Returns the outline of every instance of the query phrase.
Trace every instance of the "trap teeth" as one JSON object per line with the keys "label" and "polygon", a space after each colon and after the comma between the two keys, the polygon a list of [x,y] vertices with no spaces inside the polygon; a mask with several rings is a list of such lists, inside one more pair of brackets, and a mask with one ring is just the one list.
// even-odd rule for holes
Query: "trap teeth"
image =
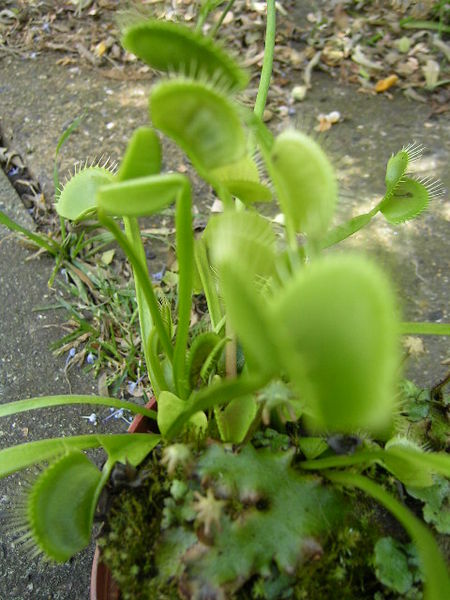
{"label": "trap teeth", "polygon": [[403,146],[402,151],[406,152],[408,155],[410,161],[414,161],[419,159],[422,155],[425,148],[422,144],[415,142],[413,142],[405,146]]}

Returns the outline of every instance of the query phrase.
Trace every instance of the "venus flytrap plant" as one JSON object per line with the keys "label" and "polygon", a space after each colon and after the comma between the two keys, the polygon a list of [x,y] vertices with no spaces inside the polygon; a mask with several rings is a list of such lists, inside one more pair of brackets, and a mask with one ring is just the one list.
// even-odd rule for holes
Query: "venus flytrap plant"
{"label": "venus flytrap plant", "polygon": [[[439,187],[405,175],[418,150],[413,146],[405,147],[388,161],[385,196],[373,211],[329,231],[338,196],[335,173],[322,148],[303,133],[290,129],[274,137],[262,122],[273,55],[275,2],[269,1],[265,67],[254,113],[239,107],[235,93],[246,86],[249,78],[219,45],[183,25],[150,21],[128,24],[123,35],[124,46],[154,68],[173,75],[152,88],[148,106],[153,127],[140,128],[133,134],[117,173],[92,165],[74,174],[59,196],[57,209],[61,217],[76,221],[95,215],[124,251],[133,271],[144,356],[152,391],[158,403],[157,413],[124,401],[91,397],[46,397],[1,406],[0,417],[71,402],[125,408],[157,420],[160,434],[95,435],[35,442],[0,451],[0,476],[49,460],[52,465],[38,477],[25,504],[26,537],[55,560],[64,561],[88,542],[97,501],[116,461],[138,466],[163,439],[162,467],[168,466],[168,478],[183,475],[184,481],[173,483],[159,534],[153,542],[168,562],[156,561],[159,572],[149,584],[148,597],[154,597],[176,577],[182,598],[224,598],[239,593],[255,576],[267,581],[274,569],[293,586],[300,567],[312,556],[321,555],[327,530],[339,521],[339,487],[357,487],[386,506],[407,529],[418,548],[426,578],[425,599],[438,600],[449,586],[444,563],[431,534],[384,489],[360,473],[374,463],[408,486],[432,486],[434,474],[450,477],[449,457],[445,454],[425,452],[397,437],[393,422],[400,363],[398,344],[400,333],[420,326],[428,333],[447,333],[448,327],[400,323],[394,294],[384,273],[368,258],[353,255],[321,256],[319,251],[350,236],[380,211],[392,224],[416,217]],[[176,309],[168,315],[168,302],[161,301],[149,276],[138,218],[161,212],[174,203],[178,276]],[[223,215],[212,217],[201,237],[194,241],[192,222],[192,190],[188,176],[161,172],[161,149],[156,129],[174,140],[190,159],[196,172],[212,187],[225,206]],[[265,426],[280,406],[283,417],[298,433],[286,442],[290,449],[258,448],[258,429],[264,436]],[[254,151],[260,152],[287,224],[280,234],[256,209],[254,203],[272,199],[271,186],[262,184]],[[209,311],[210,328],[196,334],[190,328],[193,283],[204,291]],[[336,455],[326,438],[331,434],[362,434],[369,440],[351,454]],[[102,446],[109,456],[101,472],[79,451]],[[205,435],[214,436],[214,444],[205,445]],[[205,4],[204,16],[218,2]],[[306,239],[304,247],[298,243],[298,233]],[[322,477],[336,486],[324,485]]]}

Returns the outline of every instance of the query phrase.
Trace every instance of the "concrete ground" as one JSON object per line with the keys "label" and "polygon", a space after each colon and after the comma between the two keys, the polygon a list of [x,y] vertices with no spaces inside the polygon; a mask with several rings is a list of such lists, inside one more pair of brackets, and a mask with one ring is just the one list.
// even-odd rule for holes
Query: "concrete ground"
{"label": "concrete ground", "polygon": [[[53,312],[37,312],[35,308],[49,302],[49,291],[47,285],[53,266],[52,260],[46,257],[30,260],[30,251],[0,226],[0,402],[4,403],[29,397],[70,392],[64,373],[65,358],[54,359],[48,347],[60,334],[61,317]],[[38,559],[30,560],[24,551],[14,543],[14,537],[8,525],[13,501],[22,491],[27,479],[23,473],[0,481],[0,600],[84,600],[88,598],[90,567],[93,551],[93,545],[65,565],[53,565]],[[44,438],[88,433],[94,429],[80,416],[91,411],[86,407],[73,407],[31,412],[2,419],[0,423],[0,448]],[[0,169],[0,208],[27,227],[33,225],[20,200]],[[89,394],[95,393],[96,385],[89,376],[68,371],[73,392]]]}

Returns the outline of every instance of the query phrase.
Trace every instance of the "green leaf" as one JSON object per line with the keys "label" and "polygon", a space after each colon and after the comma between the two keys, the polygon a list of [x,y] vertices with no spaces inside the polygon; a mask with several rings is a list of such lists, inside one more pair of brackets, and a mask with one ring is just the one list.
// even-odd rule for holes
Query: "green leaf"
{"label": "green leaf", "polygon": [[328,449],[328,445],[326,441],[322,438],[318,437],[302,437],[299,441],[299,446],[301,450],[308,460],[312,460],[316,458],[322,454]]}
{"label": "green leaf", "polygon": [[395,190],[383,200],[380,206],[380,210],[388,222],[394,224],[398,224],[414,218],[424,210],[428,206],[430,199],[430,195],[426,186],[418,181],[408,178],[404,178],[395,188]]}
{"label": "green leaf", "polygon": [[124,435],[108,435],[102,436],[101,444],[108,455],[108,460],[110,463],[121,462],[127,462],[134,466],[138,466],[142,461],[153,449],[160,441],[161,436],[153,433],[139,434],[128,434]]}
{"label": "green leaf", "polygon": [[128,144],[126,152],[123,158],[116,178],[121,181],[153,175],[159,173],[161,169],[161,147],[158,136],[154,130],[148,127],[140,127],[134,131],[133,135]]}
{"label": "green leaf", "polygon": [[105,185],[97,190],[97,206],[112,215],[133,217],[148,216],[159,212],[175,201],[185,186],[189,184],[187,178],[180,174],[164,174],[160,175],[152,175]]}
{"label": "green leaf", "polygon": [[209,180],[210,170],[237,161],[246,153],[246,139],[237,108],[227,97],[202,83],[183,80],[173,80],[160,83],[153,87],[150,99],[150,113],[153,125],[171,138],[179,145],[192,161],[202,177]]}
{"label": "green leaf", "polygon": [[402,179],[406,172],[410,161],[409,155],[406,150],[402,150],[392,156],[388,161],[386,170],[385,181],[388,193],[394,189]]}
{"label": "green leaf", "polygon": [[95,492],[101,477],[100,471],[83,453],[72,452],[46,469],[38,478],[30,490],[27,506],[27,515],[30,528],[30,534],[37,546],[48,556],[58,562],[64,562],[89,543],[92,525],[92,503],[96,500]]}
{"label": "green leaf", "polygon": [[222,342],[222,338],[218,335],[212,332],[205,332],[196,336],[193,341],[189,350],[187,362],[187,368],[190,386],[193,390],[201,384],[200,375],[205,362],[218,343]]}
{"label": "green leaf", "polygon": [[408,558],[403,549],[403,545],[390,537],[385,537],[379,539],[375,545],[374,550],[374,559],[376,574],[377,578],[381,583],[397,593],[404,594],[413,586],[413,576],[408,567]]}
{"label": "green leaf", "polygon": [[419,453],[421,454],[419,449],[414,447],[413,443],[408,440],[394,438],[386,443],[382,461],[383,465],[399,479],[403,484],[420,487],[427,487],[433,485],[432,472],[429,467],[416,460]]}
{"label": "green leaf", "polygon": [[85,455],[73,448],[68,453],[42,472],[32,486],[28,495],[26,516],[29,530],[26,534],[40,550],[55,561],[64,562],[88,544],[90,540],[95,509],[102,489],[105,485],[114,464],[118,461],[136,466],[146,457],[159,441],[160,437],[153,435],[128,435],[121,436],[103,436],[105,440],[103,445],[109,456],[101,474],[97,468]]}
{"label": "green leaf", "polygon": [[450,323],[441,323],[419,322],[416,323],[412,322],[400,322],[400,330],[403,335],[411,334],[420,335],[439,335],[450,336]]}
{"label": "green leaf", "polygon": [[206,242],[202,237],[195,240],[194,251],[195,260],[198,272],[206,299],[210,316],[212,328],[215,330],[222,318],[222,306],[218,294],[216,282],[217,278],[213,273],[207,253]]}
{"label": "green leaf", "polygon": [[434,525],[434,526],[439,533],[446,535],[450,535],[450,482],[446,479],[442,477],[435,477],[432,486],[425,488],[419,488],[408,486],[407,490],[408,494],[415,498],[420,500],[424,503],[423,510],[423,516],[425,521]]}
{"label": "green leaf", "polygon": [[79,404],[107,406],[117,408],[122,408],[136,414],[141,414],[150,418],[155,419],[156,415],[155,411],[147,409],[146,407],[138,405],[134,403],[108,397],[104,397],[84,395],[59,395],[55,396],[45,396],[32,398],[0,405],[0,417],[3,417],[27,411],[54,406],[61,406]]}
{"label": "green leaf", "polygon": [[[172,426],[178,417],[182,414],[186,407],[186,403],[173,393],[166,391],[162,391],[158,399],[157,423],[162,435],[165,436]],[[207,420],[206,415],[200,411],[190,417],[187,423],[187,427],[191,426],[198,431],[206,431],[207,425]]]}
{"label": "green leaf", "polygon": [[321,540],[333,527],[336,520],[343,513],[339,495],[331,489],[321,485],[319,479],[302,476],[290,464],[294,453],[276,452],[269,449],[255,450],[249,443],[238,453],[226,451],[222,444],[210,446],[200,459],[197,467],[199,476],[211,490],[221,491],[221,497],[226,497],[235,510],[223,511],[219,526],[214,534],[214,542],[203,555],[190,565],[188,572],[192,577],[199,577],[202,582],[222,587],[228,582],[243,581],[257,573],[266,576],[274,562],[281,572],[294,573],[300,561],[308,556],[312,545],[317,552]]}
{"label": "green leaf", "polygon": [[204,238],[209,246],[213,265],[218,266],[220,276],[221,265],[226,262],[238,266],[241,271],[245,273],[248,280],[252,281],[252,276],[267,277],[273,273],[275,265],[276,238],[270,222],[256,212],[244,212],[228,211],[221,215],[211,218],[205,231]]}
{"label": "green leaf", "polygon": [[214,169],[212,172],[213,179],[218,181],[222,185],[224,185],[230,194],[238,198],[245,204],[250,204],[254,202],[270,202],[272,199],[272,194],[269,188],[260,183],[259,173],[255,162],[250,156],[246,156],[239,161]]}
{"label": "green leaf", "polygon": [[[441,21],[437,22],[429,20],[418,20],[413,17],[405,17],[399,21],[400,26],[407,29],[435,30],[441,34],[444,33],[450,33],[450,26]],[[444,5],[438,3],[434,6],[438,7],[441,6],[445,9]]]}
{"label": "green leaf", "polygon": [[220,266],[220,280],[228,316],[233,327],[243,348],[248,368],[270,377],[276,372],[279,364],[279,353],[274,340],[273,329],[268,309],[263,300],[256,292],[255,287],[250,284],[241,267],[228,261]]}
{"label": "green leaf", "polygon": [[234,379],[226,380],[209,386],[193,393],[187,402],[185,402],[185,407],[170,427],[167,433],[167,438],[170,439],[177,435],[189,418],[196,413],[227,404],[236,398],[241,398],[262,388],[268,383],[268,377],[259,375],[247,375]]}
{"label": "green leaf", "polygon": [[386,445],[386,449],[382,460],[386,467],[390,470],[402,481],[407,485],[418,487],[427,487],[433,485],[432,474],[435,473],[450,478],[450,455],[442,453],[429,453],[421,451],[413,446],[411,442],[393,439]]}
{"label": "green leaf", "polygon": [[247,86],[249,77],[226,52],[209,38],[180,24],[167,21],[149,20],[127,28],[122,38],[122,44],[126,50],[130,51],[154,69],[195,78],[206,79],[224,87],[241,89]]}
{"label": "green leaf", "polygon": [[328,227],[333,216],[337,199],[337,184],[334,170],[327,156],[316,141],[302,133],[294,130],[288,130],[277,137],[273,146],[270,161],[268,165],[271,174],[278,194],[278,198],[282,209],[296,231],[305,233],[313,238],[324,234]]}
{"label": "green leaf", "polygon": [[252,395],[241,397],[233,400],[223,409],[215,408],[214,413],[221,439],[224,443],[230,443],[239,444],[243,442],[257,413],[257,403],[255,399]]}
{"label": "green leaf", "polygon": [[305,409],[313,419],[311,425],[327,430],[351,433],[361,428],[373,431],[386,425],[392,417],[395,399],[395,382],[399,361],[395,299],[389,283],[380,268],[364,257],[339,255],[319,258],[297,273],[275,299],[271,322],[277,326],[280,336],[278,358],[305,402]]}
{"label": "green leaf", "polygon": [[433,537],[426,527],[402,504],[390,495],[380,486],[365,477],[347,472],[330,472],[326,475],[331,481],[347,486],[359,488],[386,507],[398,520],[403,526],[411,537],[417,549],[425,578],[425,591],[424,596],[425,600],[441,600],[450,596],[450,582],[445,562]]}
{"label": "green leaf", "polygon": [[351,219],[347,222],[336,227],[330,230],[320,242],[320,248],[327,248],[340,242],[354,234],[368,224],[374,216],[374,212],[372,210],[371,212],[359,215]]}
{"label": "green leaf", "polygon": [[116,451],[126,445],[142,444],[148,448],[147,454],[159,441],[161,436],[154,434],[122,434],[100,435],[93,434],[64,438],[57,438],[41,440],[7,448],[0,451],[0,478],[30,466],[46,461],[51,460],[72,450],[82,450],[92,448],[104,447],[107,451]]}
{"label": "green leaf", "polygon": [[115,177],[107,168],[96,166],[92,166],[80,169],[66,184],[60,194],[55,206],[56,210],[60,216],[75,221],[82,219],[94,212],[97,207],[96,200],[96,193],[101,187],[114,181]]}
{"label": "green leaf", "polygon": [[12,231],[20,233],[26,237],[38,247],[45,249],[51,256],[57,256],[60,251],[60,249],[55,241],[46,236],[37,234],[23,227],[8,217],[4,212],[0,210],[0,223]]}

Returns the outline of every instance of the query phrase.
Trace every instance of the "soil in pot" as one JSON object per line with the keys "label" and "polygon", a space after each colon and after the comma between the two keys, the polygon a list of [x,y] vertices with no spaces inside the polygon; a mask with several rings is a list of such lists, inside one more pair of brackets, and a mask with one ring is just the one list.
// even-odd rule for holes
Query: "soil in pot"
{"label": "soil in pot", "polygon": [[[213,465],[238,454],[213,444],[201,450],[196,446],[188,462],[169,465],[170,477],[166,466],[168,462],[166,450],[157,448],[140,470],[138,486],[121,490],[112,496],[108,521],[103,537],[99,541],[103,557],[122,591],[122,600],[197,598],[249,600],[307,599],[312,600],[339,598],[378,599],[399,597],[398,592],[402,589],[409,594],[400,596],[418,600],[422,597],[420,577],[408,537],[390,516],[360,493],[344,497],[339,496],[318,478],[300,476],[295,468],[290,468],[287,488],[300,484],[313,485],[306,495],[318,494],[309,505],[305,504],[301,510],[311,513],[307,520],[314,524],[309,532],[307,525],[296,563],[281,570],[282,554],[274,550],[275,561],[264,555],[264,546],[235,560],[236,542],[252,545],[251,535],[239,538],[239,527],[244,532],[254,518],[260,519],[259,525],[267,527],[275,548],[286,548],[286,528],[281,521],[275,526],[270,517],[271,512],[276,513],[276,501],[268,494],[252,495],[251,490],[230,493],[225,467],[220,470],[226,476],[220,481],[215,477]],[[374,561],[375,548],[380,539],[405,559],[405,579],[401,582],[391,582]],[[270,467],[268,478],[277,479],[276,469],[271,462],[281,455],[279,450],[292,444],[284,436],[269,434],[271,448],[261,448],[260,439],[255,445],[263,466]],[[223,577],[226,569],[239,569],[241,564],[243,574],[224,584],[217,584],[217,577]],[[248,477],[249,465],[244,462],[232,464],[235,478],[241,466]],[[230,547],[221,545],[228,534]],[[298,528],[298,520],[287,527]],[[261,540],[268,543],[263,531]],[[290,460],[285,452],[285,465]],[[321,526],[315,527],[318,520],[322,520]]]}

